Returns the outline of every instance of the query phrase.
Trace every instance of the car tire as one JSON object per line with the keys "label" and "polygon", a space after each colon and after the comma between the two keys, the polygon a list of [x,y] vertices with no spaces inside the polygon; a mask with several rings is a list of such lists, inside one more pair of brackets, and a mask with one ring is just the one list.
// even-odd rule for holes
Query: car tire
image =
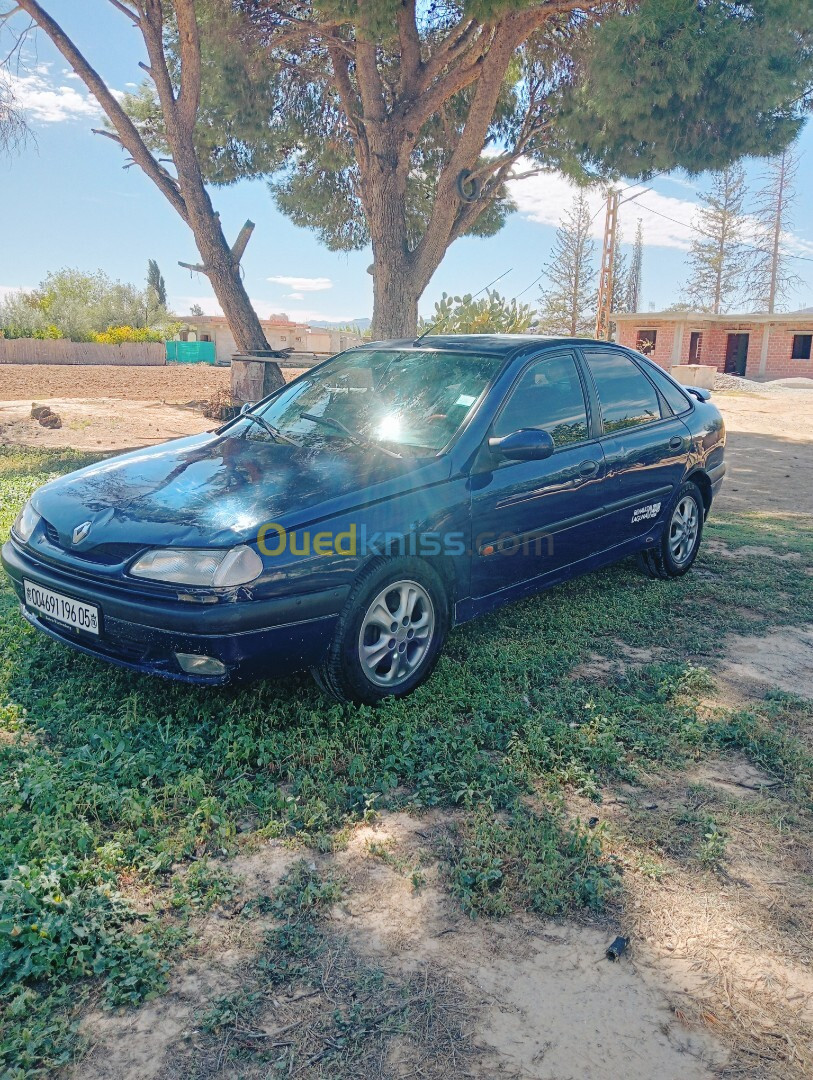
{"label": "car tire", "polygon": [[679,577],[688,572],[697,557],[702,537],[705,508],[700,490],[692,481],[686,481],[681,485],[670,505],[660,542],[654,547],[638,553],[639,564],[646,574],[653,578],[666,579]]}
{"label": "car tire", "polygon": [[404,697],[427,679],[435,665],[449,630],[449,607],[446,592],[438,574],[426,561],[416,558],[403,557],[378,559],[361,571],[339,618],[334,637],[324,661],[311,671],[319,687],[340,701],[361,704],[376,704],[389,697]]}

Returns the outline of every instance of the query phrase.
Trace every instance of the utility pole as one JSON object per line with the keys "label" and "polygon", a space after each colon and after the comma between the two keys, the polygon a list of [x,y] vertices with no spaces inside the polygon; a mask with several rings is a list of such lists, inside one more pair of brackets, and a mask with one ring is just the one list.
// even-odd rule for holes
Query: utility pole
{"label": "utility pole", "polygon": [[773,242],[771,256],[769,291],[768,302],[768,314],[774,314],[776,305],[778,286],[780,255],[780,246],[786,209],[785,202],[785,189],[788,178],[788,153],[787,148],[782,154],[778,169],[778,181]]}
{"label": "utility pole", "polygon": [[614,288],[614,271],[618,224],[618,213],[620,202],[620,192],[611,188],[607,195],[604,239],[599,281],[597,313],[595,338],[609,340],[611,310]]}

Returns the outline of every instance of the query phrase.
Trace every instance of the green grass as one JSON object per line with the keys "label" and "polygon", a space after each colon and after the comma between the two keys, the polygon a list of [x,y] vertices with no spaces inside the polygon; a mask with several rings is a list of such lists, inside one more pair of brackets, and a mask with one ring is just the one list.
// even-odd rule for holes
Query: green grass
{"label": "green grass", "polygon": [[[0,589],[0,1076],[45,1075],[76,1052],[75,1017],[84,995],[99,995],[110,1006],[142,1000],[165,986],[168,956],[189,916],[229,897],[235,885],[205,860],[235,850],[238,826],[329,851],[345,827],[383,808],[449,806],[464,810],[462,829],[447,853],[449,885],[469,912],[499,914],[518,906],[556,914],[580,905],[598,907],[612,887],[615,870],[602,852],[602,837],[568,825],[554,808],[532,814],[522,801],[532,791],[549,807],[566,785],[596,799],[608,779],[630,780],[658,763],[674,764],[721,746],[739,746],[804,799],[813,791],[811,759],[801,740],[799,703],[774,699],[760,713],[712,723],[699,719],[694,703],[706,676],[686,659],[716,656],[724,632],[754,633],[748,609],[762,615],[758,628],[808,620],[813,606],[813,579],[794,562],[751,556],[735,560],[704,553],[695,572],[678,582],[651,582],[629,562],[575,581],[455,631],[431,681],[408,699],[375,709],[342,707],[323,698],[305,675],[240,689],[198,689],[133,675],[61,647],[24,624],[9,586]],[[98,458],[80,454],[2,450],[0,454],[0,529],[4,534],[27,495],[45,480]],[[733,547],[752,544],[810,555],[813,546],[806,524],[788,516],[732,515],[710,521],[708,532]],[[667,649],[653,662],[604,684],[573,679],[569,672],[592,651],[618,656],[619,644]],[[138,916],[124,897],[136,888],[157,898],[154,914]],[[722,842],[698,832],[711,864]],[[194,870],[176,868],[194,858]]]}

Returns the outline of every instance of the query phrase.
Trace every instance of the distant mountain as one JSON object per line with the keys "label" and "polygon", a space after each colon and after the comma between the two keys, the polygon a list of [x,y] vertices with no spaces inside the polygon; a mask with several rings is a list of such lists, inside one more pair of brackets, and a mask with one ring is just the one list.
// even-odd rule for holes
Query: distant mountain
{"label": "distant mountain", "polygon": [[348,326],[356,327],[363,331],[368,329],[371,324],[371,318],[359,318],[342,321],[332,321],[322,320],[310,322],[310,326],[331,329],[339,329]]}

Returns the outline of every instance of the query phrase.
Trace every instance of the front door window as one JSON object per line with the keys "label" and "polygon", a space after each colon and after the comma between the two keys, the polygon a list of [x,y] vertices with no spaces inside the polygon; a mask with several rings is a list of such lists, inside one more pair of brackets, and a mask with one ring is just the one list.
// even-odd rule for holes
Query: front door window
{"label": "front door window", "polygon": [[588,436],[588,421],[584,394],[574,358],[570,355],[562,355],[531,364],[523,374],[494,425],[493,434],[500,437],[524,428],[540,428],[550,434],[557,448],[586,440]]}

